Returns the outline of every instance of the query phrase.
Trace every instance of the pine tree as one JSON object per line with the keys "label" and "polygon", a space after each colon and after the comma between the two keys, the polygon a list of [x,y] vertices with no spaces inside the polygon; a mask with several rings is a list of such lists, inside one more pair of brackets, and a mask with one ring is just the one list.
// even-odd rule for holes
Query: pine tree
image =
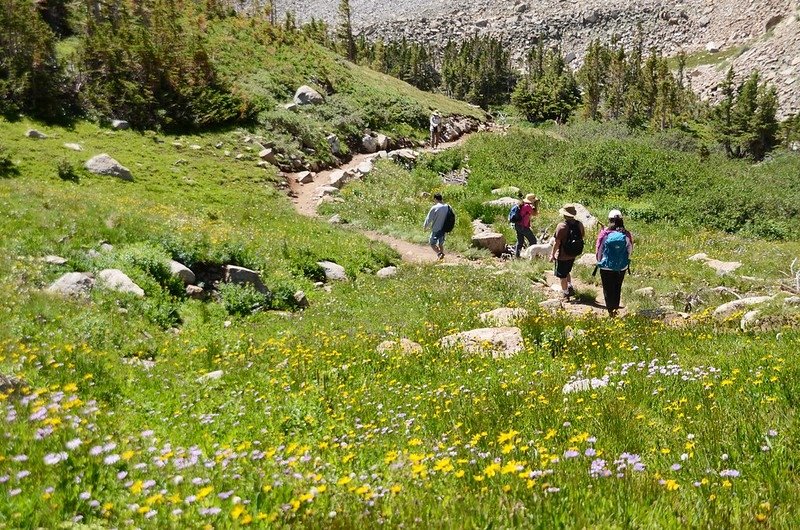
{"label": "pine tree", "polygon": [[339,22],[336,35],[340,53],[345,56],[348,60],[355,62],[357,58],[356,53],[355,39],[354,39],[351,20],[351,10],[349,0],[340,0],[338,11]]}

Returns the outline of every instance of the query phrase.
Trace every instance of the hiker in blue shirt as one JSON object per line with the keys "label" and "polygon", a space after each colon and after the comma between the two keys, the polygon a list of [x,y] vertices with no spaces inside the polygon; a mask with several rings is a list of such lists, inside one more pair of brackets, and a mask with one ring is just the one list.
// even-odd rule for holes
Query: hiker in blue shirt
{"label": "hiker in blue shirt", "polygon": [[615,209],[610,211],[608,216],[609,226],[600,232],[596,244],[596,257],[601,278],[606,307],[610,317],[615,317],[617,312],[620,307],[621,291],[625,275],[629,268],[631,255],[633,248],[633,238],[630,232],[625,229],[621,211]]}
{"label": "hiker in blue shirt", "polygon": [[444,203],[441,193],[437,193],[433,196],[435,203],[429,211],[424,222],[423,229],[431,228],[431,235],[429,241],[431,247],[437,254],[438,259],[442,260],[444,257],[444,245],[446,232],[445,225],[450,208],[448,204]]}

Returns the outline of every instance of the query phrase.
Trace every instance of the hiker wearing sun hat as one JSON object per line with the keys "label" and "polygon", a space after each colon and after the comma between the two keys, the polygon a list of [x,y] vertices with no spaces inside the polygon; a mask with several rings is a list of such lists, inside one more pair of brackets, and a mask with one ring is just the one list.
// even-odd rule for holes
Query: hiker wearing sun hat
{"label": "hiker wearing sun hat", "polygon": [[526,195],[517,208],[513,208],[508,218],[513,224],[516,234],[517,240],[515,248],[515,257],[519,258],[526,241],[531,245],[535,245],[537,240],[531,228],[531,218],[538,215],[538,208],[539,200],[537,196],[531,193]]}
{"label": "hiker wearing sun hat", "polygon": [[630,232],[625,228],[621,210],[613,209],[608,214],[609,225],[599,233],[596,244],[596,257],[601,277],[605,302],[609,316],[613,318],[620,307],[621,291],[625,275],[630,265],[630,256],[633,250],[633,238]]}
{"label": "hiker wearing sun hat", "polygon": [[576,207],[572,204],[567,204],[558,211],[565,218],[556,228],[554,246],[549,260],[555,262],[554,274],[560,281],[563,296],[567,299],[575,293],[572,283],[571,274],[575,259],[583,252],[585,230],[583,224],[576,219],[577,213]]}
{"label": "hiker wearing sun hat", "polygon": [[429,120],[430,128],[430,144],[432,148],[436,148],[439,144],[441,140],[441,126],[442,118],[439,110],[433,110]]}

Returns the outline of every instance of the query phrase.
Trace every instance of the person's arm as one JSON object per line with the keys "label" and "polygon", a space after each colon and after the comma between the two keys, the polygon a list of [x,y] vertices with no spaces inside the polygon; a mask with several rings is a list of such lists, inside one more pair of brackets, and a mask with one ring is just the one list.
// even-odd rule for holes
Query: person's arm
{"label": "person's arm", "polygon": [[432,220],[432,216],[433,208],[431,208],[428,213],[423,224],[423,229],[427,229]]}
{"label": "person's arm", "polygon": [[634,245],[633,238],[632,234],[629,232],[626,233],[627,237],[626,239],[628,255],[630,257],[632,254]]}
{"label": "person's arm", "polygon": [[560,248],[561,244],[562,236],[561,238],[562,233],[561,224],[559,224],[556,228],[554,235],[554,242],[550,257],[550,261],[555,261],[558,252]]}
{"label": "person's arm", "polygon": [[608,234],[607,230],[602,230],[598,236],[596,243],[596,251],[595,256],[598,263],[602,260],[602,250],[603,244]]}

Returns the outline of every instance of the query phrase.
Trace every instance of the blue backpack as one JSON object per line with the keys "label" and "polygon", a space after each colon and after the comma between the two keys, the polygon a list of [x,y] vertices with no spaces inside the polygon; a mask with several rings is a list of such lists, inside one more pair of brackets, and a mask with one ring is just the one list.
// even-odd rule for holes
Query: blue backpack
{"label": "blue backpack", "polygon": [[519,204],[512,206],[508,216],[508,222],[516,224],[522,221],[521,209]]}
{"label": "blue backpack", "polygon": [[629,268],[630,262],[627,245],[627,239],[625,233],[618,231],[613,231],[607,235],[604,241],[602,251],[602,258],[598,265],[601,269],[607,269],[615,271],[623,271]]}

